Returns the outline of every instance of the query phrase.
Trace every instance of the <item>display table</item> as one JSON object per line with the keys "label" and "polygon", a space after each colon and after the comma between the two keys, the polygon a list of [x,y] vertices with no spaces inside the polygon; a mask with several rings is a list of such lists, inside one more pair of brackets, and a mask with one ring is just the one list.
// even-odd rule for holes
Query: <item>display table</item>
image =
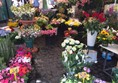
{"label": "display table", "polygon": [[[105,60],[103,66],[103,72],[104,72],[111,77],[113,76],[107,72],[109,70],[113,68],[106,68],[107,56],[108,51],[109,51],[116,54],[118,57],[118,44],[109,44],[108,47],[107,47],[100,45],[100,47],[106,50],[107,50],[106,57],[105,55]],[[118,68],[118,60],[117,63],[116,68]]]}

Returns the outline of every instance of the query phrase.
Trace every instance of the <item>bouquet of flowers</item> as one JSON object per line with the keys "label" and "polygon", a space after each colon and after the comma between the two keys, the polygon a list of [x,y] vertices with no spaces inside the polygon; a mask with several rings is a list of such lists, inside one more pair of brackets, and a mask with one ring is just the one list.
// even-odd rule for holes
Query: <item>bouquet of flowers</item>
{"label": "bouquet of flowers", "polygon": [[24,51],[24,49],[19,48],[17,51],[17,52],[16,56],[12,59],[10,61],[9,67],[6,68],[1,70],[0,73],[0,83],[26,83],[28,79],[27,77],[28,73],[32,70],[31,63],[32,56],[31,53]]}
{"label": "bouquet of flowers", "polygon": [[84,16],[86,17],[84,21],[83,22],[84,27],[89,31],[91,31],[93,34],[96,30],[97,32],[101,30],[105,27],[105,23],[106,19],[103,13],[98,13],[96,12],[92,13],[91,17],[90,14],[84,11],[83,12]]}
{"label": "bouquet of flowers", "polygon": [[[80,41],[72,39],[73,38],[67,38],[62,42],[61,46],[65,49],[62,53],[62,61],[64,65],[68,72],[68,73],[70,76],[74,74],[75,72],[76,71],[82,68],[80,67],[83,67],[83,64],[85,60],[84,54],[82,50],[84,45],[83,43],[80,43]],[[82,66],[79,66],[80,65]]]}
{"label": "bouquet of flowers", "polygon": [[70,18],[69,20],[65,22],[65,24],[71,27],[74,26],[74,27],[78,27],[82,24],[79,20],[74,18]]}
{"label": "bouquet of flowers", "polygon": [[113,39],[114,39],[114,43],[116,43],[117,45],[118,41],[118,31],[114,30],[112,31],[114,36]]}
{"label": "bouquet of flowers", "polygon": [[108,15],[110,15],[114,14],[114,15],[118,13],[118,4],[114,4],[116,3],[112,4],[109,4],[105,5],[104,9],[104,13]]}
{"label": "bouquet of flowers", "polygon": [[65,19],[61,18],[56,19],[58,18],[53,18],[50,23],[53,27],[58,27],[59,24],[60,26],[60,24],[65,22]]}
{"label": "bouquet of flowers", "polygon": [[43,28],[46,28],[44,27],[48,24],[49,18],[43,15],[39,16],[41,17],[35,17],[36,21],[37,21],[37,25]]}
{"label": "bouquet of flowers", "polygon": [[40,31],[41,35],[50,35],[50,36],[55,34],[56,36],[57,34],[57,28],[54,27],[50,24],[48,24],[45,28],[45,29]]}
{"label": "bouquet of flowers", "polygon": [[105,44],[112,43],[114,39],[112,38],[114,38],[113,33],[109,30],[107,30],[103,29],[98,35],[97,39],[99,39],[97,40],[103,44]]}
{"label": "bouquet of flowers", "polygon": [[35,12],[35,8],[33,8],[30,4],[26,4],[24,5],[19,7],[11,6],[11,10],[14,14],[14,15],[20,19],[27,20],[32,20]]}
{"label": "bouquet of flowers", "polygon": [[35,24],[36,25],[26,26],[21,30],[21,36],[26,39],[27,39],[39,36],[40,34],[40,27],[39,26]]}
{"label": "bouquet of flowers", "polygon": [[92,83],[93,81],[93,76],[90,75],[90,70],[91,72],[90,68],[86,67],[83,67],[82,70],[81,70],[77,73],[75,74],[71,77],[65,77],[64,75],[64,77],[61,81],[61,83]]}

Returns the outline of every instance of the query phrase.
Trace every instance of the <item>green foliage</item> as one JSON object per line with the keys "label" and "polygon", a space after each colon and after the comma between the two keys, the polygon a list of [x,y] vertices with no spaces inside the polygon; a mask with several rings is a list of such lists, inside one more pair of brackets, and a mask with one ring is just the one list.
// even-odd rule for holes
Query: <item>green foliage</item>
{"label": "green foliage", "polygon": [[76,5],[76,2],[80,0],[68,0],[70,4],[75,5]]}
{"label": "green foliage", "polygon": [[87,11],[91,10],[95,10],[99,12],[100,11],[101,11],[103,7],[103,2],[104,4],[103,0],[90,0],[90,3],[89,4],[87,3],[84,5],[83,10]]}
{"label": "green foliage", "polygon": [[0,38],[0,57],[3,57],[5,62],[8,62],[11,57],[14,56],[15,51],[14,53],[15,49],[14,45],[10,38],[10,36],[7,36],[3,38]]}
{"label": "green foliage", "polygon": [[95,31],[99,32],[100,31],[106,26],[105,23],[100,23],[100,21],[95,18],[91,17],[89,18],[88,19],[83,21],[84,28],[89,29],[87,30],[91,31],[91,33],[92,35]]}
{"label": "green foliage", "polygon": [[2,57],[0,57],[0,70],[4,69],[5,67],[6,69],[6,63],[5,65],[4,58]]}
{"label": "green foliage", "polygon": [[113,83],[118,83],[118,68],[114,68],[112,69],[113,73]]}

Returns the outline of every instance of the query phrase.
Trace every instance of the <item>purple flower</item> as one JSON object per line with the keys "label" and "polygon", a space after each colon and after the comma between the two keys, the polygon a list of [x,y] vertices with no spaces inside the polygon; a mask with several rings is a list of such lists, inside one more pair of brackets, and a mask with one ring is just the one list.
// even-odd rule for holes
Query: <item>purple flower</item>
{"label": "purple flower", "polygon": [[84,67],[83,70],[88,73],[90,73],[90,68]]}

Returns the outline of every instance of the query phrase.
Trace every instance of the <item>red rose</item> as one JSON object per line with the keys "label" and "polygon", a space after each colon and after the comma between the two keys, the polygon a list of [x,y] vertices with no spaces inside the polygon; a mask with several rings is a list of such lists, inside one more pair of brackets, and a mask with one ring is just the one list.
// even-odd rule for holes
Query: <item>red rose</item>
{"label": "red rose", "polygon": [[83,11],[82,13],[86,16],[86,18],[90,17],[90,16],[87,12]]}

